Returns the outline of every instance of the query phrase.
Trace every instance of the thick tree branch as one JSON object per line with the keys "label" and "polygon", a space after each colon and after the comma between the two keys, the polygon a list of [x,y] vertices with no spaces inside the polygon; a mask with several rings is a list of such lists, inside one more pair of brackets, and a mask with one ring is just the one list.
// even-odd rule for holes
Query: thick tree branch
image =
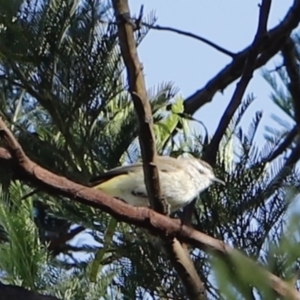
{"label": "thick tree branch", "polygon": [[18,286],[8,285],[6,285],[0,282],[0,300],[8,300],[6,299],[13,300],[18,300],[22,299],[31,300],[58,300],[60,299],[52,296],[42,295],[32,291],[30,291]]}
{"label": "thick tree branch", "polygon": [[[184,104],[185,108],[185,113],[193,115],[200,107],[212,100],[213,96],[219,91],[224,90],[227,86],[240,77],[244,69],[244,65],[249,53],[251,46],[249,46],[238,54],[230,64],[229,64],[213,78],[202,88],[187,98]],[[300,19],[300,0],[294,0],[292,7],[291,7],[281,23],[268,32],[268,41],[262,41],[260,49],[260,55],[257,59],[255,65],[255,70],[263,65],[281,49],[284,39],[288,37],[293,29],[294,29],[298,26]]]}
{"label": "thick tree branch", "polygon": [[221,119],[214,135],[211,142],[205,150],[203,158],[211,164],[215,164],[216,157],[220,142],[233,116],[237,109],[240,105],[245,92],[247,87],[251,80],[253,75],[256,60],[259,54],[261,45],[268,40],[267,33],[267,23],[271,6],[271,0],[263,0],[260,9],[259,19],[257,31],[252,44],[249,49],[242,76],[240,80],[237,85],[231,100],[228,105]]}
{"label": "thick tree branch", "polygon": [[300,300],[300,294],[292,287],[278,277],[269,272],[233,248],[223,242],[182,224],[179,219],[172,219],[167,216],[157,213],[150,209],[142,207],[133,207],[101,192],[101,191],[80,185],[69,180],[63,177],[58,176],[46,170],[30,160],[24,153],[20,146],[1,119],[0,120],[0,136],[5,140],[8,151],[0,147],[0,165],[4,163],[13,167],[15,178],[27,182],[48,192],[55,195],[60,195],[89,206],[97,208],[110,214],[118,220],[149,230],[162,237],[176,237],[181,241],[188,243],[200,249],[219,253],[226,256],[235,258],[238,256],[245,260],[259,272],[263,274],[271,288],[280,295],[295,300]]}
{"label": "thick tree branch", "polygon": [[128,4],[126,0],[112,0],[113,5],[117,22],[120,48],[126,68],[129,88],[137,115],[139,127],[139,139],[143,161],[146,186],[150,204],[153,209],[164,214],[166,209],[163,204],[159,182],[159,177],[158,170],[156,166],[156,148],[154,134],[152,126],[153,120],[150,104],[148,98],[144,77],[142,70],[142,66],[139,60],[134,37],[134,29],[130,21],[130,13]]}
{"label": "thick tree branch", "polygon": [[164,248],[169,255],[170,260],[172,264],[177,272],[185,288],[185,292],[189,299],[193,299],[206,300],[207,296],[205,285],[201,280],[195,267],[189,255],[189,253],[176,238],[173,238],[168,241],[164,241]]}
{"label": "thick tree branch", "polygon": [[[133,100],[138,119],[139,127],[139,138],[142,154],[146,186],[150,204],[155,211],[166,214],[168,209],[165,199],[162,196],[159,181],[159,174],[156,165],[156,158],[157,154],[153,129],[153,118],[149,101],[146,89],[144,77],[141,64],[139,60],[134,37],[134,29],[130,17],[130,12],[127,0],[112,0],[113,5],[117,22],[119,41],[121,52],[127,72],[129,89]],[[203,300],[207,299],[204,285],[201,281],[190,258],[175,238],[172,237],[166,241],[162,240],[172,262],[182,282],[186,289],[186,292],[190,299],[196,299]]]}

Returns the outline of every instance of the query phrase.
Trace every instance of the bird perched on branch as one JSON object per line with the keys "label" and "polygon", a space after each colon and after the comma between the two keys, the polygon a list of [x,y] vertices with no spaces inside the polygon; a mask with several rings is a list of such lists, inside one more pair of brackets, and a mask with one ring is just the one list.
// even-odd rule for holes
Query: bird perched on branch
{"label": "bird perched on branch", "polygon": [[[170,206],[172,213],[185,206],[198,196],[202,191],[206,189],[215,182],[223,184],[225,183],[216,177],[211,166],[202,160],[192,157],[175,158],[166,156],[159,156],[157,159],[157,166],[159,174],[159,178],[162,195]],[[95,188],[100,190],[116,198],[118,198],[134,206],[140,206],[144,207],[149,205],[145,183],[142,163],[136,163],[131,165],[118,167],[108,171],[90,181],[91,185]]]}
{"label": "bird perched on branch", "polygon": [[[216,177],[211,166],[202,160],[191,157],[176,158],[165,156],[158,156],[156,163],[159,174],[159,180],[162,194],[170,208],[170,212],[174,212],[187,205],[203,191],[215,182],[223,184],[225,183]],[[89,184],[94,188],[98,189],[116,198],[118,198],[134,206],[148,207],[149,203],[144,178],[143,163],[136,163],[131,165],[118,167],[108,171],[92,179]],[[112,217],[104,234],[103,247],[97,252],[91,267],[90,281],[95,282],[97,277],[98,271],[105,254],[106,248],[111,241],[118,222]]]}

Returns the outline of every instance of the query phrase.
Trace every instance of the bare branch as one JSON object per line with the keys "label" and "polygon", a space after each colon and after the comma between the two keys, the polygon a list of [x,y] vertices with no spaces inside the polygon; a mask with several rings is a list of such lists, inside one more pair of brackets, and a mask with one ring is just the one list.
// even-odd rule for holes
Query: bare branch
{"label": "bare branch", "polygon": [[252,78],[255,66],[255,63],[258,56],[261,45],[268,40],[267,35],[267,23],[270,10],[271,6],[271,0],[263,0],[260,9],[259,19],[257,31],[254,39],[252,44],[249,49],[247,58],[245,64],[243,73],[241,78],[237,85],[231,100],[228,105],[221,119],[214,135],[211,142],[205,150],[203,158],[211,164],[215,164],[216,157],[220,142],[234,114],[241,103],[244,94],[249,83]]}
{"label": "bare branch", "polygon": [[[157,157],[153,127],[153,118],[149,101],[146,89],[144,77],[141,64],[139,60],[134,37],[134,29],[130,17],[130,12],[127,0],[114,0],[112,1],[115,12],[118,29],[119,42],[125,66],[127,71],[129,90],[133,100],[138,119],[139,127],[139,138],[143,160],[145,179],[146,186],[150,204],[153,209],[161,213],[166,214],[168,209],[165,200],[162,196],[159,181],[159,174],[156,165],[156,155]],[[162,240],[172,262],[182,282],[186,289],[186,292],[190,299],[207,300],[204,284],[200,279],[188,254],[181,246],[179,242],[173,237]]]}
{"label": "bare branch", "polygon": [[179,34],[180,35],[186,36],[200,41],[210,46],[216,50],[222,53],[231,57],[231,58],[235,58],[236,54],[212,42],[207,39],[195,34],[189,32],[174,28],[166,26],[154,25],[149,24],[144,22],[140,23],[147,28],[158,30],[161,31],[167,31]]}
{"label": "bare branch", "polygon": [[273,152],[270,156],[266,158],[265,162],[270,162],[277,158],[280,155],[285,151],[286,151],[289,146],[290,146],[297,135],[298,133],[298,127],[296,126],[294,126],[292,130],[287,134],[285,138],[277,148]]}
{"label": "bare branch", "polygon": [[[193,115],[200,107],[212,100],[213,96],[219,91],[224,90],[227,86],[240,77],[244,69],[244,65],[249,53],[251,46],[249,46],[238,54],[230,64],[229,64],[222,70],[203,87],[187,98],[184,103],[185,109],[185,113]],[[263,65],[281,49],[285,39],[290,35],[291,31],[298,26],[300,19],[300,0],[294,0],[292,7],[291,7],[281,23],[268,32],[268,41],[263,41],[260,50],[260,55],[254,64],[256,69]]]}
{"label": "bare branch", "polygon": [[159,174],[156,165],[156,155],[157,157],[153,127],[152,129],[153,119],[150,105],[148,98],[144,77],[136,48],[136,43],[134,37],[134,29],[131,23],[126,19],[130,19],[129,7],[126,0],[116,0],[112,1],[115,12],[117,22],[120,47],[127,73],[129,88],[138,118],[139,128],[139,138],[142,154],[146,186],[150,204],[153,209],[164,214],[167,207],[164,207],[159,182]]}
{"label": "bare branch", "polygon": [[8,129],[2,119],[0,119],[0,135],[4,140],[10,152],[0,147],[0,163],[13,166],[14,178],[27,182],[52,194],[64,196],[74,201],[100,209],[108,213],[120,221],[135,225],[148,230],[162,237],[175,237],[182,241],[190,244],[197,248],[222,254],[226,256],[235,258],[239,256],[246,260],[251,267],[255,268],[264,275],[270,287],[277,293],[282,296],[295,300],[300,300],[300,294],[290,285],[271,273],[264,269],[256,263],[222,241],[209,236],[192,228],[182,224],[179,219],[172,219],[167,216],[157,213],[150,209],[142,207],[133,207],[123,202],[109,196],[98,190],[83,186],[73,182],[63,177],[55,175],[33,162],[26,156],[18,143]]}

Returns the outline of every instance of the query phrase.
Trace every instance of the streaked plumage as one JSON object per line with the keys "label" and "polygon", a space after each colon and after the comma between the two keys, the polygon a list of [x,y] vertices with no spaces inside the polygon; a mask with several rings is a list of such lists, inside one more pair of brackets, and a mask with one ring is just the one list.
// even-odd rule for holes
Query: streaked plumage
{"label": "streaked plumage", "polygon": [[[209,187],[214,182],[224,183],[216,177],[210,165],[199,159],[189,157],[176,159],[171,157],[163,156],[157,157],[157,165],[159,172],[160,184],[162,193],[171,207],[171,211],[173,212],[187,205],[205,189]],[[92,186],[114,197],[121,199],[134,206],[149,206],[146,189],[144,182],[143,168],[142,163],[137,163],[132,165],[115,168],[95,178],[90,181]]]}

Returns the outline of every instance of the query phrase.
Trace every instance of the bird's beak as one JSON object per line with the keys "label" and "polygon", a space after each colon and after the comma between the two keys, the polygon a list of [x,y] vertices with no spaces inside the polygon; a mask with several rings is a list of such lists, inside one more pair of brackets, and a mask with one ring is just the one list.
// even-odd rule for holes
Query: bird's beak
{"label": "bird's beak", "polygon": [[225,182],[220,179],[216,177],[215,177],[211,180],[218,183],[219,183],[223,185],[225,185]]}

